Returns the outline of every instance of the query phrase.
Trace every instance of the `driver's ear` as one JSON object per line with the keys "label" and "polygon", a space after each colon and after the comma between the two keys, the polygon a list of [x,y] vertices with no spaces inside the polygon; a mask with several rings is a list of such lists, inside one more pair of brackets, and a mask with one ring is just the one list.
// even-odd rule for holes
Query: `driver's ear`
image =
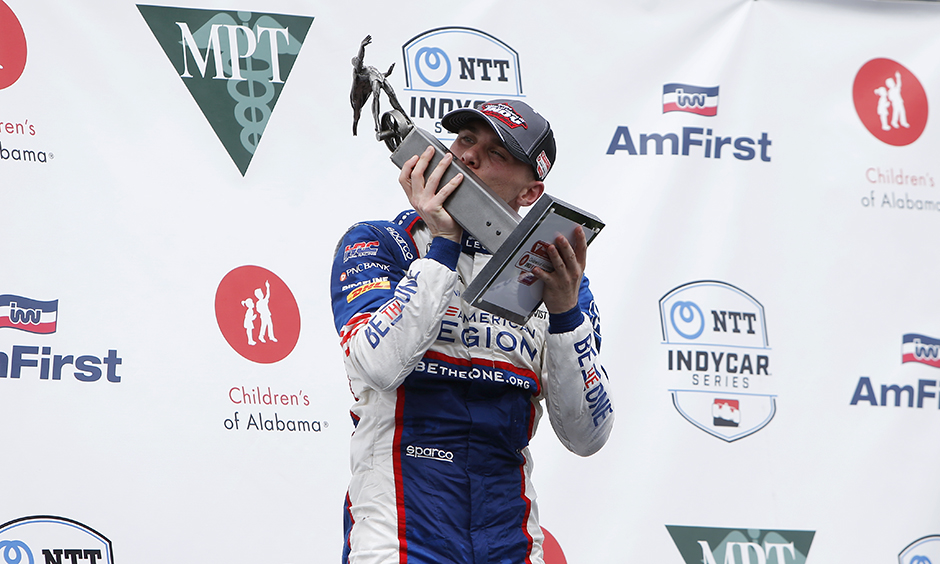
{"label": "driver's ear", "polygon": [[517,197],[515,202],[520,208],[529,206],[535,203],[540,198],[544,191],[544,182],[533,179],[527,186]]}

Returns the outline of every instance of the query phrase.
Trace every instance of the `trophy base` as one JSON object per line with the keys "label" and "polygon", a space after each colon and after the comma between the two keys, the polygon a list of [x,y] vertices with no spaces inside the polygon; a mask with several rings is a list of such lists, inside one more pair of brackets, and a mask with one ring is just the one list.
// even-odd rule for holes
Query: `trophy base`
{"label": "trophy base", "polygon": [[[467,167],[458,159],[454,159],[439,182],[443,186],[461,172],[465,177],[459,186],[444,203],[444,207],[461,227],[471,234],[491,253],[495,253],[502,245],[520,222],[522,218]],[[427,173],[433,170],[449,151],[438,139],[423,129],[415,127],[404,138],[390,158],[400,169],[413,155],[421,155],[429,145],[435,148],[435,153],[427,169]]]}
{"label": "trophy base", "polygon": [[544,248],[553,243],[559,234],[571,241],[577,226],[581,225],[589,245],[605,225],[599,218],[544,193],[503,245],[470,284],[463,295],[463,299],[472,305],[500,316],[519,325],[524,325],[538,309],[542,302],[543,283],[532,274],[532,269],[537,266],[548,272],[553,269]]}
{"label": "trophy base", "polygon": [[[524,218],[517,213],[459,160],[455,159],[442,176],[439,185],[444,185],[460,173],[464,173],[464,180],[445,202],[444,207],[460,225],[494,255],[465,291],[462,298],[468,303],[523,326],[542,303],[543,283],[530,274],[535,265],[551,272],[551,263],[544,249],[560,234],[571,240],[576,226],[582,226],[588,245],[604,226],[603,222],[592,215],[544,193]],[[401,169],[412,156],[423,154],[428,146],[434,147],[435,153],[427,170],[428,175],[449,152],[437,138],[421,128],[414,127],[404,137],[389,158]]]}

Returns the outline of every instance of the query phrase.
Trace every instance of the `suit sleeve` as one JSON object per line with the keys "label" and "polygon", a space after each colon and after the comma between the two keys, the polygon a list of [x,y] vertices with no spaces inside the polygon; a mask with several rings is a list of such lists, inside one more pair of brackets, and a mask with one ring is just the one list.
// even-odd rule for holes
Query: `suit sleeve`
{"label": "suit sleeve", "polygon": [[601,339],[599,314],[585,276],[582,282],[578,306],[567,313],[550,316],[549,333],[546,337],[546,355],[544,376],[546,403],[551,423],[556,435],[569,450],[581,456],[588,456],[596,452],[606,443],[614,422],[614,410],[607,373],[600,363],[599,356]]}
{"label": "suit sleeve", "polygon": [[420,258],[409,234],[394,223],[376,223],[356,224],[345,234],[336,251],[331,278],[334,320],[345,355],[345,365],[355,393],[361,384],[383,392],[397,388],[411,371],[436,338],[435,330],[443,317],[457,282],[455,269],[460,247],[455,243],[442,239],[435,239],[425,258]]}

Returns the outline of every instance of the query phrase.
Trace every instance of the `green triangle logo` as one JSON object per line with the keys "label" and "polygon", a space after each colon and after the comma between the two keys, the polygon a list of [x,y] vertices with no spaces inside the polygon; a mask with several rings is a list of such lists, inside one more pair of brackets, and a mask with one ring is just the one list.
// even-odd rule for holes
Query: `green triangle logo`
{"label": "green triangle logo", "polygon": [[313,17],[238,11],[224,11],[143,5],[136,6],[197,104],[243,176],[246,172],[312,23]]}

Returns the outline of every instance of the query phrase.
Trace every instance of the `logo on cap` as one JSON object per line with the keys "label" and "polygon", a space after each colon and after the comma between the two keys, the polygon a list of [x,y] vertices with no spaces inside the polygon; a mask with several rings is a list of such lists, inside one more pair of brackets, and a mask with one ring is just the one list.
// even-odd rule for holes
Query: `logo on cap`
{"label": "logo on cap", "polygon": [[527,130],[527,125],[525,121],[510,105],[503,103],[485,103],[480,108],[481,113],[490,116],[499,120],[512,130],[520,126]]}

